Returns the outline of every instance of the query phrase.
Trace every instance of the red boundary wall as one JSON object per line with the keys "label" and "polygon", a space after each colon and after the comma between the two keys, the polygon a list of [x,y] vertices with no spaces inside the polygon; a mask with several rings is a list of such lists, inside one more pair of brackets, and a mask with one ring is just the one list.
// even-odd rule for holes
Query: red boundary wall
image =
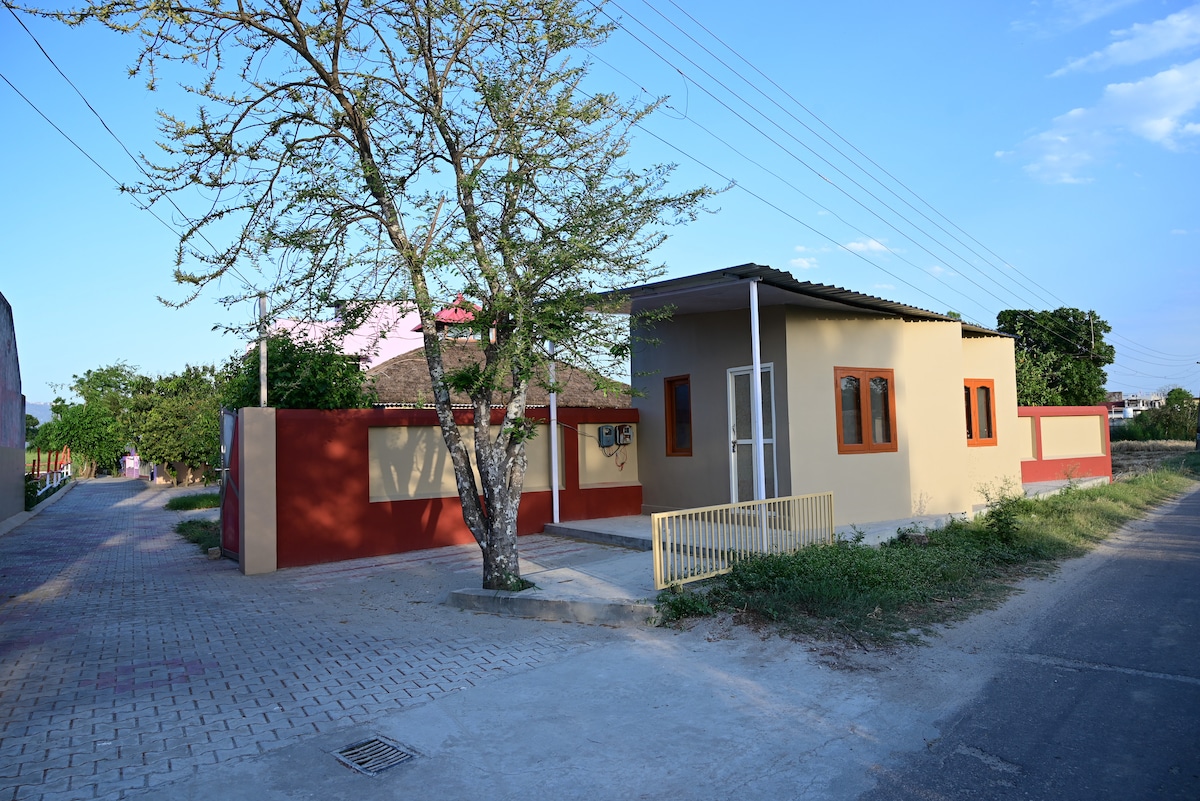
{"label": "red boundary wall", "polygon": [[[1112,466],[1107,407],[1100,406],[1018,407],[1018,416],[1033,418],[1033,426],[1035,459],[1021,461],[1022,483],[1030,483],[1092,477],[1105,477],[1112,481]],[[1044,459],[1041,420],[1048,417],[1068,417],[1094,416],[1100,418],[1100,427],[1103,433],[1103,455],[1052,459]]]}
{"label": "red boundary wall", "polygon": [[[475,542],[463,519],[459,497],[382,502],[369,502],[368,429],[373,427],[437,426],[434,410],[382,409],[352,410],[277,410],[277,567],[293,567]],[[560,491],[560,516],[563,521],[640,514],[642,501],[641,485],[582,489],[579,485],[579,436],[573,427],[590,423],[638,423],[637,410],[562,408],[558,413],[562,438],[564,487]],[[550,491],[523,493],[518,519],[518,534],[538,533],[553,517]],[[548,410],[528,410],[528,417],[548,423]],[[471,411],[455,412],[459,425],[471,425]],[[499,423],[503,414],[496,412],[492,423]]]}

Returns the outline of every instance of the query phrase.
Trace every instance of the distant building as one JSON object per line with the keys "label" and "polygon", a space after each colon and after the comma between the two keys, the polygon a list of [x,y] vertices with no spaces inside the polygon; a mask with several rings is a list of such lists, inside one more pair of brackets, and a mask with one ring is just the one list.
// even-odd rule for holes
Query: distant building
{"label": "distant building", "polygon": [[1165,397],[1157,393],[1135,393],[1127,395],[1121,392],[1108,392],[1106,398],[1105,405],[1108,409],[1109,426],[1116,426],[1123,425],[1141,413],[1149,409],[1162,407],[1165,403]]}

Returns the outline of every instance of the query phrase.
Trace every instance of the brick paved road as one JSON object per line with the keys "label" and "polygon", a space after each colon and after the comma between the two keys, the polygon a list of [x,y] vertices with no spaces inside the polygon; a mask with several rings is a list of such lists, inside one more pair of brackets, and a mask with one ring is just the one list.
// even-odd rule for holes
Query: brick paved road
{"label": "brick paved road", "polygon": [[[606,630],[470,615],[437,603],[447,590],[475,584],[481,569],[475,545],[244,578],[230,560],[211,561],[171,531],[180,514],[161,509],[174,490],[152,488],[136,480],[104,479],[83,483],[26,524],[0,538],[0,799],[115,799],[196,774],[216,764],[282,747],[308,735],[360,724],[391,711],[555,661],[612,636]],[[523,539],[523,550],[548,562],[570,554],[573,544],[540,537]]]}

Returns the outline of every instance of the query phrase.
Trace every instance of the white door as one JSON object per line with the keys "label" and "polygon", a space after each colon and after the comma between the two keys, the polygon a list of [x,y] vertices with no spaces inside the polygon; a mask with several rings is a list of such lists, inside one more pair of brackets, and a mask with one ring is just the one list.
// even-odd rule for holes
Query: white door
{"label": "white door", "polygon": [[[754,500],[754,460],[751,381],[752,367],[728,369],[728,400],[731,456],[730,462],[731,502]],[[761,365],[762,410],[766,498],[777,497],[775,461],[775,427],[773,397],[773,370],[770,363]]]}

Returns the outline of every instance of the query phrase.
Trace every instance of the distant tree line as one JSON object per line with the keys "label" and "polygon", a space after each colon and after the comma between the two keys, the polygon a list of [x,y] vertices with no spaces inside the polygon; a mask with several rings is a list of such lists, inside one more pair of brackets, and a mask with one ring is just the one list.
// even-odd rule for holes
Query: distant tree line
{"label": "distant tree line", "polygon": [[[152,378],[121,362],[75,375],[69,389],[78,400],[69,402],[58,396],[51,406],[52,420],[38,425],[36,418],[27,415],[27,444],[49,452],[70,448],[78,477],[88,477],[117,470],[122,457],[135,449],[143,461],[169,466],[182,465],[195,470],[214,470],[220,463],[219,419],[221,407],[232,409],[259,404],[258,348],[231,358],[221,370],[211,366],[186,366],[181,372]],[[375,398],[356,362],[325,343],[297,342],[281,336],[268,339],[268,403],[275,408],[361,408],[369,405]]]}

